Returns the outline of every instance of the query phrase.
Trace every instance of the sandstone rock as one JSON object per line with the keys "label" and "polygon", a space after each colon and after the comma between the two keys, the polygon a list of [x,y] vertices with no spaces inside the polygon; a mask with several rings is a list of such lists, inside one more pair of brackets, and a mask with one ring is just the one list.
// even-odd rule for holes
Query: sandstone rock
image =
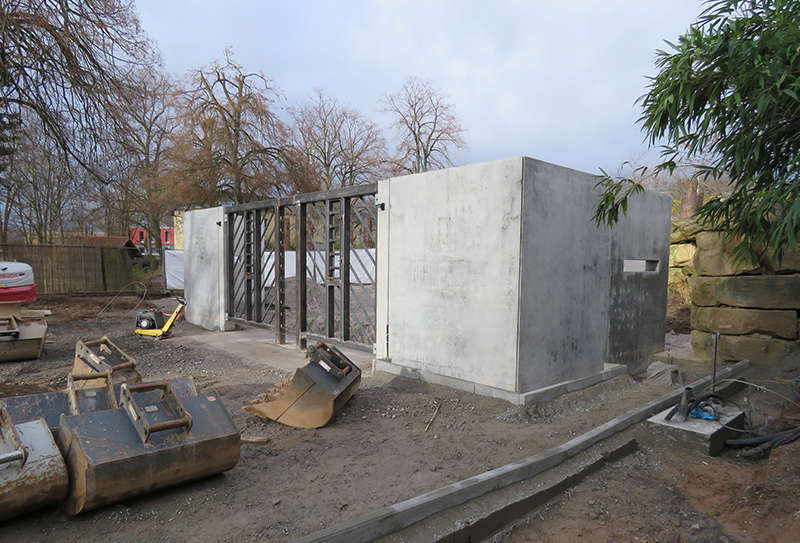
{"label": "sandstone rock", "polygon": [[800,271],[800,248],[792,251],[785,251],[782,259],[779,264],[775,258],[769,258],[765,267],[767,267],[771,270],[778,272],[796,272]]}
{"label": "sandstone rock", "polygon": [[693,304],[691,312],[691,325],[692,329],[710,332],[718,332],[729,335],[737,335],[761,333],[788,339],[794,339],[798,338],[797,329],[797,312],[792,310],[766,310],[720,307],[700,307]]}
{"label": "sandstone rock", "polygon": [[800,309],[800,275],[760,275],[756,276],[712,277],[695,276],[690,279],[691,291],[691,299],[694,304],[700,306],[714,306],[723,305],[741,307],[767,309]]}
{"label": "sandstone rock", "polygon": [[697,246],[691,243],[680,243],[678,244],[672,244],[670,248],[669,267],[682,267],[692,265]]}
{"label": "sandstone rock", "polygon": [[672,221],[671,230],[670,243],[679,243],[694,240],[697,233],[703,230],[703,227],[696,223],[693,219],[689,218],[690,219],[677,219]]}
{"label": "sandstone rock", "polygon": [[[736,361],[745,359],[750,360],[752,365],[757,366],[774,363],[786,356],[800,349],[800,342],[783,340],[761,335],[749,335],[737,336],[721,335],[718,346],[717,355],[718,361]],[[712,334],[693,329],[691,333],[691,343],[697,355],[710,359],[712,355],[713,341]]]}
{"label": "sandstone rock", "polygon": [[745,261],[735,261],[732,252],[735,242],[731,241],[725,244],[720,234],[716,232],[698,232],[696,240],[696,251],[694,259],[694,265],[698,275],[714,276],[737,275],[756,271],[761,267],[757,264],[753,264]]}
{"label": "sandstone rock", "polygon": [[647,380],[653,382],[664,385],[669,386],[683,383],[683,378],[677,365],[669,364],[659,361],[653,361],[648,367],[646,371]]}

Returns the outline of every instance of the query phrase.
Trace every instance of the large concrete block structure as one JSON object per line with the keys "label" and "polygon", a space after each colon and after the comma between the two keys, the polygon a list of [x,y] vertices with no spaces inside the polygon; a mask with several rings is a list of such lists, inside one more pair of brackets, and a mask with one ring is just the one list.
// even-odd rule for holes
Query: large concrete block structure
{"label": "large concrete block structure", "polygon": [[378,268],[376,368],[524,403],[542,392],[587,385],[627,368],[620,366],[610,372],[607,363],[624,364],[637,371],[652,353],[663,349],[671,201],[668,195],[650,192],[634,197],[628,213],[612,231],[590,221],[597,201],[596,176],[525,157],[521,157],[383,180],[378,187]]}
{"label": "large concrete block structure", "polygon": [[186,321],[211,330],[226,330],[225,299],[225,252],[223,230],[223,206],[189,211],[185,212],[183,218],[184,244],[184,294],[188,302],[185,312]]}

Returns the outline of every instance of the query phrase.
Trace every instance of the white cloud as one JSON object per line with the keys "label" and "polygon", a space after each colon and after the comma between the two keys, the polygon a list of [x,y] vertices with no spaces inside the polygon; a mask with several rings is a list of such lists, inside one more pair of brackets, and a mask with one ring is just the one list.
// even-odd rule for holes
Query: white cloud
{"label": "white cloud", "polygon": [[142,0],[137,2],[145,28],[162,49],[168,69],[179,74],[219,57],[226,46],[233,46],[238,60],[252,70],[264,71],[287,96],[290,103],[306,100],[317,87],[384,123],[388,121],[377,106],[381,95],[397,89],[409,74],[427,78],[450,97],[468,131],[470,150],[461,157],[465,163],[524,154],[594,172],[600,166],[614,169],[620,162],[645,153],[641,133],[635,123],[639,113],[632,102],[645,91],[645,75],[653,72],[654,51],[667,39],[674,39],[695,19],[701,8],[695,0],[650,1],[622,0],[554,2],[471,1],[294,2],[196,1],[187,9],[184,3]]}

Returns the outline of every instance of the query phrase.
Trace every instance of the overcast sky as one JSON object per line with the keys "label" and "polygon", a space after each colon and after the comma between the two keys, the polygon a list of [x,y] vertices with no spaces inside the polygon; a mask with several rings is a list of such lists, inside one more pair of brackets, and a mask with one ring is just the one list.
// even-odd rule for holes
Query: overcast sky
{"label": "overcast sky", "polygon": [[321,89],[386,127],[391,120],[380,109],[380,99],[385,93],[397,91],[409,75],[424,77],[448,96],[464,126],[469,149],[457,157],[460,164],[524,155],[595,173],[601,167],[614,170],[623,160],[651,161],[658,153],[648,152],[636,120],[640,113],[634,102],[645,90],[647,75],[652,75],[655,50],[664,47],[663,39],[673,40],[694,21],[702,8],[698,0],[626,0],[434,1],[378,1],[136,0],[143,27],[160,48],[166,69],[178,76],[221,57],[226,47],[232,47],[237,61],[251,71],[262,71],[286,97],[286,105],[297,105],[311,99],[314,89]]}

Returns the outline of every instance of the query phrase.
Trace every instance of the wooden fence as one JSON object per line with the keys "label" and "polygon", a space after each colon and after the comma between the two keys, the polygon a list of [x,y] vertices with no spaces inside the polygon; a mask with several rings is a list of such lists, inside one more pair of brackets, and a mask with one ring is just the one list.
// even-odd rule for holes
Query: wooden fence
{"label": "wooden fence", "polygon": [[62,245],[26,245],[4,244],[0,246],[0,261],[17,261],[26,263],[32,266],[38,294],[61,294],[95,292],[116,292],[133,281],[133,267],[127,248],[117,248]]}

